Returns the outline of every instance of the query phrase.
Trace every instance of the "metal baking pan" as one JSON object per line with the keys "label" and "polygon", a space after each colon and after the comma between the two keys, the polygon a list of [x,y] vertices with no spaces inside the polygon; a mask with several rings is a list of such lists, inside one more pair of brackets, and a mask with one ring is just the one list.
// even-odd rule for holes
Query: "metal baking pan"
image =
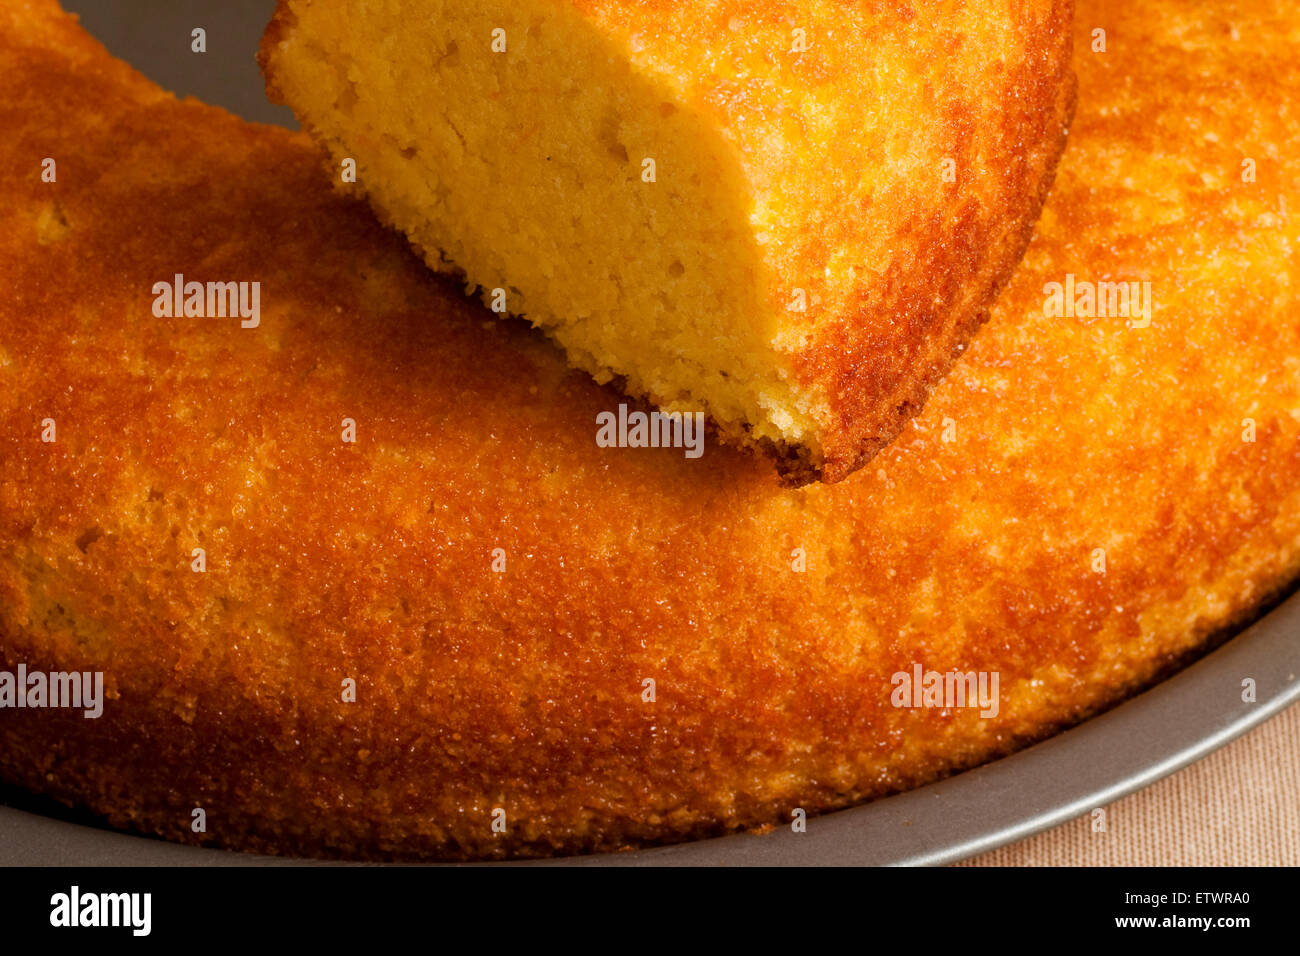
{"label": "metal baking pan", "polygon": [[[861,865],[949,863],[1015,841],[1110,803],[1210,753],[1300,699],[1300,594],[1296,594],[1218,649],[1159,684],[1103,714],[1014,755],[913,791],[811,819],[804,834],[781,828],[764,836],[745,834],[629,853],[541,861],[539,865]],[[294,125],[288,110],[266,103],[253,53],[275,0],[63,0],[110,49],[170,89],[229,108],[251,120]],[[301,861],[182,846],[96,827],[92,818],[17,792],[1,792],[0,821],[0,865],[292,865]],[[188,33],[198,25],[208,30],[208,55],[191,54]],[[1257,682],[1257,702],[1241,701],[1241,681],[1249,676]]]}

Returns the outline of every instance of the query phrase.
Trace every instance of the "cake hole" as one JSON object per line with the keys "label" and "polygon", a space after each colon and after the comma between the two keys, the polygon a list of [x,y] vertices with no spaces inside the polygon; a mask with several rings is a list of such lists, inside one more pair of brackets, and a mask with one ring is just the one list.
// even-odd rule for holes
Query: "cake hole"
{"label": "cake hole", "polygon": [[684,265],[679,261],[675,261],[668,267],[668,272],[671,277],[676,278],[681,277],[685,271]]}
{"label": "cake hole", "polygon": [[[334,69],[336,84],[339,90],[335,103],[336,109],[350,114],[357,103],[358,98],[355,86],[348,74],[346,64],[339,62],[335,62]],[[322,51],[320,55],[322,59],[326,59]]]}
{"label": "cake hole", "polygon": [[93,526],[81,534],[76,540],[76,545],[84,554],[89,547],[103,536],[103,530],[98,526]]}
{"label": "cake hole", "polygon": [[335,105],[340,112],[350,114],[356,105],[358,98],[354,88],[350,82],[345,81],[341,89]]}
{"label": "cake hole", "polygon": [[38,240],[40,244],[47,245],[60,241],[65,238],[70,231],[70,227],[60,204],[56,201],[49,204],[42,210],[38,217],[37,224]]}
{"label": "cake hole", "polygon": [[629,155],[626,148],[619,139],[621,124],[619,117],[613,113],[609,113],[604,119],[599,128],[598,135],[600,141],[604,146],[609,155],[621,163],[626,164],[629,160]]}

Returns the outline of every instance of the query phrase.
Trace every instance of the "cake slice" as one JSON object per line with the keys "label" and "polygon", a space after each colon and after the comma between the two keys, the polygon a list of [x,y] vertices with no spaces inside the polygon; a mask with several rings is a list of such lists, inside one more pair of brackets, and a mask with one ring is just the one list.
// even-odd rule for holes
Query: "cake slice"
{"label": "cake slice", "polygon": [[964,348],[1027,243],[1063,144],[1074,95],[1069,60],[1070,1],[861,3],[802,0],[761,4],[600,0],[281,0],[260,52],[271,98],[287,103],[330,152],[337,182],[367,195],[383,219],[405,232],[433,269],[461,272],[495,312],[525,316],[564,348],[571,363],[671,412],[706,412],[721,439],[765,449],[791,483],[842,480],[893,439]]}

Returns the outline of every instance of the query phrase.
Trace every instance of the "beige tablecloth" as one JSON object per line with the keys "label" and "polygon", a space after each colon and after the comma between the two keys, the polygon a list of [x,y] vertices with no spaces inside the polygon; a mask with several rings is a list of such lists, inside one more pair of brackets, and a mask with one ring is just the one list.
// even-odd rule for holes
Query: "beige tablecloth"
{"label": "beige tablecloth", "polygon": [[1091,866],[1300,865],[1300,705],[1296,705],[1229,745],[1185,769],[1107,807],[1105,832],[1094,832],[1090,815],[959,864],[974,866],[1030,866],[1085,865]]}

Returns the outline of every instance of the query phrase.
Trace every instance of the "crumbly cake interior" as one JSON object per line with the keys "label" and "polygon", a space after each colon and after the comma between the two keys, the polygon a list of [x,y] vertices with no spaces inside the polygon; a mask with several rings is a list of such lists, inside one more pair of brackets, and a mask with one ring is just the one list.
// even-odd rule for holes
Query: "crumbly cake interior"
{"label": "crumbly cake interior", "polygon": [[621,375],[630,390],[671,411],[705,411],[723,427],[784,445],[814,442],[818,396],[792,382],[779,339],[780,326],[763,290],[771,283],[754,230],[754,197],[730,149],[712,126],[680,100],[667,81],[652,79],[632,66],[629,51],[598,32],[573,4],[546,0],[416,4],[427,13],[412,23],[410,3],[373,3],[357,18],[346,4],[303,4],[293,30],[294,68],[279,73],[296,108],[330,145],[337,163],[354,158],[360,184],[435,265],[463,271],[488,304],[531,319],[565,347],[573,360],[604,382]]}

